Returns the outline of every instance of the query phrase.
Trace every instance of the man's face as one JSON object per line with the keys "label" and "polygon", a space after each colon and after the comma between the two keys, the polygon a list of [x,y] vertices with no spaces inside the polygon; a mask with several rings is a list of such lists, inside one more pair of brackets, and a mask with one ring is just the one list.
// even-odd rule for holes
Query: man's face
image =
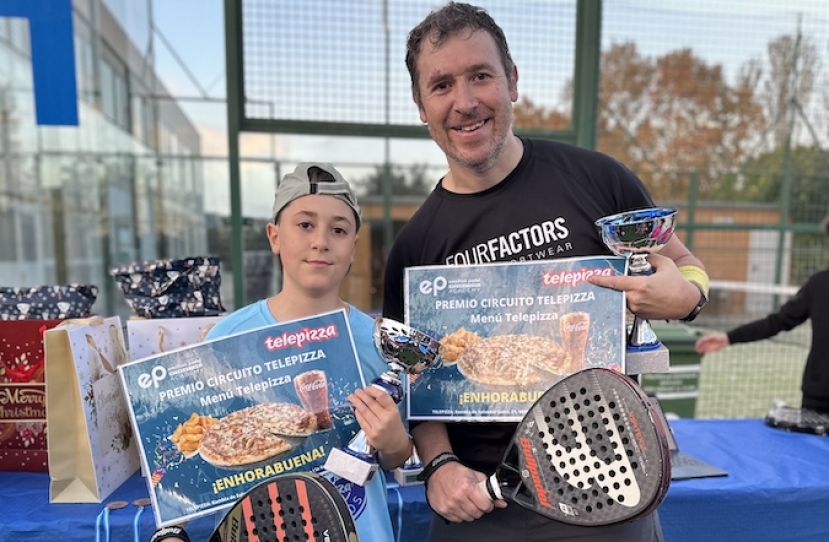
{"label": "man's face", "polygon": [[497,163],[512,133],[513,113],[511,104],[517,100],[517,71],[513,72],[511,80],[506,74],[495,41],[487,32],[466,30],[450,37],[436,49],[426,38],[417,61],[421,102],[419,106],[421,120],[427,124],[432,137],[451,162],[477,173],[484,173]]}

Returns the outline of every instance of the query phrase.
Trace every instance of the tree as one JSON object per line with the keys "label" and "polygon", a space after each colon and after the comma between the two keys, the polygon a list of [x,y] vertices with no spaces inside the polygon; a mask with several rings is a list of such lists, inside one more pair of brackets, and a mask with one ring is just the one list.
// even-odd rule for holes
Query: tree
{"label": "tree", "polygon": [[569,115],[555,109],[548,110],[543,107],[535,105],[532,101],[525,97],[521,97],[518,102],[514,105],[515,125],[518,128],[538,130],[565,130],[569,128],[571,124],[571,119]]}
{"label": "tree", "polygon": [[768,54],[770,73],[764,84],[765,103],[772,121],[773,147],[784,145],[793,128],[795,118],[799,115],[806,122],[804,111],[808,106],[814,89],[818,60],[817,48],[811,41],[799,34],[795,36],[783,35],[768,44]]}
{"label": "tree", "polygon": [[701,193],[711,192],[720,173],[734,170],[744,161],[751,149],[752,135],[760,131],[765,122],[765,116],[755,97],[755,88],[760,75],[755,65],[745,65],[732,86],[726,83],[721,65],[710,65],[687,49],[676,50],[654,59],[644,57],[639,54],[634,43],[614,44],[602,57],[598,148],[633,168],[641,176],[657,199],[683,195],[687,180],[686,172],[695,171],[699,174]]}
{"label": "tree", "polygon": [[[761,74],[758,64],[749,62],[741,69],[733,86],[726,83],[721,65],[710,65],[687,49],[677,50],[656,58],[642,56],[633,41],[613,45],[602,54],[598,128],[598,149],[616,158],[636,172],[643,180],[656,198],[667,198],[686,193],[689,171],[696,171],[700,180],[701,193],[705,194],[713,191],[722,172],[735,171],[750,153],[752,143],[765,124],[765,115],[754,94]],[[569,105],[572,101],[572,81],[565,88],[561,107],[546,109],[536,105],[525,96],[514,107],[517,128],[557,130],[570,127]]]}

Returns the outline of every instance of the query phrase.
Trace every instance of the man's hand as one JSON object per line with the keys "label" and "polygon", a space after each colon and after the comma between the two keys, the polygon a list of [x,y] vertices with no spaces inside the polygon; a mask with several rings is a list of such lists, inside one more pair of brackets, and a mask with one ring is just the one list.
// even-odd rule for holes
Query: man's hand
{"label": "man's hand", "polygon": [[485,481],[486,475],[468,468],[457,462],[450,462],[437,469],[428,480],[427,489],[427,499],[429,504],[434,511],[446,519],[453,522],[472,521],[491,511],[495,508],[505,508],[508,504],[502,500],[492,501],[478,483]]}
{"label": "man's hand", "polygon": [[673,260],[659,254],[651,254],[647,257],[653,268],[653,274],[646,276],[614,276],[610,277],[592,276],[587,279],[593,284],[625,292],[628,307],[631,312],[644,319],[680,319],[688,316],[700,300],[700,290],[682,276]]}
{"label": "man's hand", "polygon": [[702,337],[697,340],[695,344],[695,349],[698,354],[707,354],[715,352],[730,345],[729,339],[726,333],[716,332]]}

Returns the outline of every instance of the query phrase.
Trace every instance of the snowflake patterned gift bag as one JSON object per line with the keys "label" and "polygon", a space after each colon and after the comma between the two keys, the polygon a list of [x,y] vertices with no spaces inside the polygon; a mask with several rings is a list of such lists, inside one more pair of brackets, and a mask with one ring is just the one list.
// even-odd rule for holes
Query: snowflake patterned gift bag
{"label": "snowflake patterned gift bag", "polygon": [[128,414],[125,398],[116,369],[127,360],[120,317],[95,318],[67,321],[45,333],[46,373],[46,406],[48,427],[48,459],[50,478],[50,502],[78,503],[87,502],[100,503],[139,469],[138,452]]}
{"label": "snowflake patterned gift bag", "polygon": [[74,318],[83,318],[91,315],[91,309],[98,296],[98,289],[95,285],[61,284],[59,285],[45,285],[30,287],[14,287],[0,286],[0,321],[17,320],[62,320]]}
{"label": "snowflake patterned gift bag", "polygon": [[220,299],[221,276],[219,258],[205,255],[185,258],[152,260],[130,264],[112,268],[110,272],[125,297],[127,303],[139,317],[148,319],[216,316],[225,312]]}
{"label": "snowflake patterned gift bag", "polygon": [[46,408],[45,396],[43,339],[45,331],[58,325],[60,320],[17,320],[13,321],[0,321],[0,471],[14,471],[47,472]]}

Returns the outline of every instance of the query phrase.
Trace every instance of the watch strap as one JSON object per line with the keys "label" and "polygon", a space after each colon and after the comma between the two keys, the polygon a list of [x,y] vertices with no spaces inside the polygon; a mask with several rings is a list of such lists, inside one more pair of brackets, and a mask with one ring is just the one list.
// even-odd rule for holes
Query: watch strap
{"label": "watch strap", "polygon": [[680,321],[685,322],[690,322],[694,321],[708,301],[707,295],[703,289],[698,283],[692,282],[693,285],[699,290],[700,296],[698,303],[686,317],[681,319]]}

